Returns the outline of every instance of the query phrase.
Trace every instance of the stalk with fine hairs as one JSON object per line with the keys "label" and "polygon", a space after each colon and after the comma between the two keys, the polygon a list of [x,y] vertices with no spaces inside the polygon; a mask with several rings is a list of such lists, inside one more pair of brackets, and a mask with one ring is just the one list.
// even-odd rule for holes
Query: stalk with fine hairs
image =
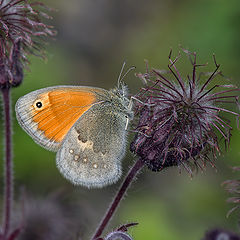
{"label": "stalk with fine hairs", "polygon": [[138,173],[140,172],[144,165],[143,161],[139,160],[138,159],[129,171],[119,190],[115,196],[113,201],[110,206],[101,222],[94,235],[92,239],[93,240],[97,239],[100,237],[104,230],[107,225],[111,219],[120,203],[120,202],[127,191],[127,190],[131,184]]}
{"label": "stalk with fine hairs", "polygon": [[4,118],[5,126],[4,130],[5,146],[5,161],[4,165],[5,169],[5,173],[4,186],[5,186],[4,193],[3,223],[2,236],[7,236],[9,232],[11,215],[12,203],[13,183],[12,162],[12,146],[11,142],[12,142],[11,111],[10,93],[10,89],[5,87],[2,91],[4,111]]}

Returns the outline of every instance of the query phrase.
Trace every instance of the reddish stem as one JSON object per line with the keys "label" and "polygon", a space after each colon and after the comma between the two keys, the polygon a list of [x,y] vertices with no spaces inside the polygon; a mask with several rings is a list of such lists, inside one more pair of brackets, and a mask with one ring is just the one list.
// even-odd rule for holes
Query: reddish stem
{"label": "reddish stem", "polygon": [[137,174],[143,168],[144,164],[142,160],[140,159],[135,162],[135,163],[128,173],[119,190],[115,196],[115,197],[110,207],[106,213],[105,217],[102,219],[101,223],[97,229],[92,239],[93,240],[99,238],[107,225],[111,219],[116,209],[119,205],[123,197],[131,183],[133,182],[134,178]]}
{"label": "reddish stem", "polygon": [[4,199],[3,212],[4,210],[3,219],[3,235],[2,237],[4,240],[7,239],[10,227],[11,219],[11,212],[12,204],[13,192],[12,165],[12,151],[11,146],[12,148],[12,142],[11,137],[12,139],[11,118],[11,112],[10,93],[10,89],[8,88],[4,88],[3,90],[2,88],[3,100],[4,111],[5,133],[5,164],[4,162],[5,167],[4,172],[5,170],[4,193]]}

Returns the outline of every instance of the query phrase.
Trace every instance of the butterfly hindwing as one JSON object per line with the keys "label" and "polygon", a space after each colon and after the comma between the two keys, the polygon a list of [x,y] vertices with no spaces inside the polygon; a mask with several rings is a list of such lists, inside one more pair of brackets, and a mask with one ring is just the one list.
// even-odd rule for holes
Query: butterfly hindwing
{"label": "butterfly hindwing", "polygon": [[56,162],[61,173],[69,180],[75,184],[90,187],[101,187],[117,181],[121,174],[121,166],[120,161],[125,152],[126,134],[125,128],[126,126],[126,118],[123,113],[113,110],[107,102],[105,102],[94,105],[87,111],[83,114],[70,130],[63,141],[63,143],[57,154]]}

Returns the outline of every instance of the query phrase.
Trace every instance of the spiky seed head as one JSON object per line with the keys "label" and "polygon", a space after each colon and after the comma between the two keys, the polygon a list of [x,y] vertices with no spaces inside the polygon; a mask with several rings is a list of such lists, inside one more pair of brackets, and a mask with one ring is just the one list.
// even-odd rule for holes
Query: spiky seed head
{"label": "spiky seed head", "polygon": [[[43,45],[45,44],[47,37],[52,36],[56,34],[52,26],[42,23],[42,18],[52,18],[45,13],[45,10],[52,10],[39,2],[30,2],[27,0],[0,0],[0,88],[11,87],[17,86],[22,82],[23,76],[23,66],[28,62],[27,55],[32,54],[39,56],[45,56]],[[44,8],[44,11],[40,10]]]}
{"label": "spiky seed head", "polygon": [[196,61],[196,53],[192,53],[188,51],[184,50],[192,61],[192,73],[183,79],[176,66],[179,56],[175,60],[171,60],[171,53],[169,57],[170,64],[168,66],[171,79],[166,77],[160,70],[152,69],[150,72],[147,65],[147,73],[136,75],[146,83],[146,86],[134,97],[138,100],[136,104],[136,114],[139,120],[135,129],[136,133],[134,141],[131,144],[131,151],[138,155],[152,171],[159,171],[165,167],[174,166],[183,166],[190,172],[189,164],[192,163],[199,167],[205,166],[206,161],[211,161],[209,157],[209,152],[216,156],[216,152],[221,152],[219,145],[219,141],[222,137],[226,143],[229,143],[232,128],[228,119],[223,118],[222,113],[229,113],[239,117],[239,114],[222,107],[218,104],[227,103],[236,103],[238,99],[239,89],[232,85],[224,85],[216,84],[209,88],[210,83],[214,81],[218,75],[222,75],[214,57],[216,68],[205,81],[201,81],[201,75],[197,76],[197,68],[204,65],[198,65]]}

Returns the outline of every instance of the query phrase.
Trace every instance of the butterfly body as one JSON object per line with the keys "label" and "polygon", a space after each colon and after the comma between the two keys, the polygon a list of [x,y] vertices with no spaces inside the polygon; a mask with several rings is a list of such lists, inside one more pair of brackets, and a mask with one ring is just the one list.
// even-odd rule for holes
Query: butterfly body
{"label": "butterfly body", "polygon": [[38,90],[30,93],[22,97],[17,101],[15,109],[18,121],[22,127],[34,140],[34,141],[48,150],[57,151],[56,162],[59,169],[63,176],[75,184],[90,187],[102,187],[117,181],[121,174],[121,160],[125,154],[126,137],[126,126],[128,122],[133,116],[132,110],[129,107],[129,101],[126,96],[126,90],[124,86],[122,89],[116,88],[108,91],[100,88],[96,88],[77,86],[57,86]]}

